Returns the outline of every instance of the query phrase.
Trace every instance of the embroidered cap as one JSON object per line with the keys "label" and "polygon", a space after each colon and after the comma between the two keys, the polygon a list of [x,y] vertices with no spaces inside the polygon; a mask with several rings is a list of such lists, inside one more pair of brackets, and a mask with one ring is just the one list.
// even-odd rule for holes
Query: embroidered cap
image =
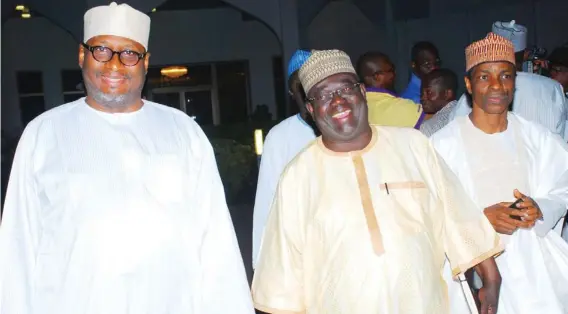
{"label": "embroidered cap", "polygon": [[106,35],[111,35],[118,36],[130,39],[139,43],[147,50],[150,30],[150,17],[126,4],[117,5],[114,1],[110,5],[98,6],[87,11],[84,16],[84,43],[95,36]]}
{"label": "embroidered cap", "polygon": [[345,52],[338,50],[313,50],[311,55],[299,70],[299,78],[306,94],[308,93],[313,86],[332,75],[342,73],[351,73],[357,75],[349,56]]}
{"label": "embroidered cap", "polygon": [[513,43],[507,39],[494,33],[490,33],[483,39],[472,43],[465,49],[466,67],[466,72],[470,70],[477,65],[486,62],[494,62],[503,61],[515,64],[515,53]]}
{"label": "embroidered cap", "polygon": [[300,68],[305,62],[309,57],[311,54],[311,52],[304,50],[297,50],[291,58],[288,65],[288,79],[290,78],[292,74],[300,69]]}

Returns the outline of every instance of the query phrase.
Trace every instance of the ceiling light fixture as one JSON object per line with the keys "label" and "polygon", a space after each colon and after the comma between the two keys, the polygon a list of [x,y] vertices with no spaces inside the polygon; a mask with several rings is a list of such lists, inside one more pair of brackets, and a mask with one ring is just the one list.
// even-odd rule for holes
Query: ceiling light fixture
{"label": "ceiling light fixture", "polygon": [[15,9],[15,10],[19,11],[23,11],[25,8],[25,6],[23,5],[17,5]]}
{"label": "ceiling light fixture", "polygon": [[22,12],[21,17],[25,19],[30,18],[31,16],[31,14],[28,8],[24,8],[24,10]]}
{"label": "ceiling light fixture", "polygon": [[173,67],[162,68],[160,72],[162,75],[167,77],[174,78],[178,78],[188,73],[188,71],[186,67],[178,66],[171,66]]}

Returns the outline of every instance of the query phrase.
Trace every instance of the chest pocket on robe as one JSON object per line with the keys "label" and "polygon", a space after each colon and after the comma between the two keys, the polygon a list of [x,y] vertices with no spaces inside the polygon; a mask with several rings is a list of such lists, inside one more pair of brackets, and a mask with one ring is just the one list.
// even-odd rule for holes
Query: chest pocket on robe
{"label": "chest pocket on robe", "polygon": [[[425,183],[420,181],[401,181],[399,182],[388,182],[380,184],[378,188],[382,191],[380,194],[389,207],[396,211],[396,215],[392,215],[393,231],[398,234],[403,235],[411,235],[425,231],[424,213],[426,212],[430,202],[430,193]],[[378,217],[379,221],[382,218]]]}
{"label": "chest pocket on robe", "polygon": [[151,195],[158,201],[162,203],[174,203],[181,202],[183,198],[184,185],[187,183],[184,179],[186,177],[185,172],[185,168],[179,156],[175,155],[157,155],[148,158],[147,169],[147,174],[145,178],[145,185]]}

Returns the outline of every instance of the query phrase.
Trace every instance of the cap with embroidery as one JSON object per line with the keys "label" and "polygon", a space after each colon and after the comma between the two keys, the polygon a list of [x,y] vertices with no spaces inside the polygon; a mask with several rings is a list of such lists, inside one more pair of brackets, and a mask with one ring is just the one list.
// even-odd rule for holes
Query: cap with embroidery
{"label": "cap with embroidery", "polygon": [[356,75],[356,72],[353,66],[350,58],[345,52],[338,50],[320,50],[322,51],[313,50],[311,55],[299,70],[299,78],[306,94],[307,94],[314,85],[332,75],[340,73],[351,73]]}
{"label": "cap with embroidery", "polygon": [[302,50],[297,50],[291,58],[288,64],[288,80],[292,75],[293,73],[299,70],[301,66],[302,66],[312,53],[310,51]]}
{"label": "cap with embroidery", "polygon": [[106,35],[118,36],[130,39],[139,43],[147,50],[150,30],[150,17],[126,4],[117,5],[114,1],[109,5],[93,7],[84,14],[84,43],[95,36]]}
{"label": "cap with embroidery", "polygon": [[527,29],[524,25],[516,24],[516,20],[513,20],[509,22],[500,22],[500,21],[493,23],[492,28],[492,32],[503,37],[504,37],[512,42],[514,46],[516,52],[523,51],[527,46],[526,42],[527,40]]}
{"label": "cap with embroidery", "polygon": [[472,43],[465,49],[466,71],[470,70],[477,65],[486,62],[496,62],[503,61],[515,64],[515,52],[512,42],[503,37],[490,32],[484,39]]}

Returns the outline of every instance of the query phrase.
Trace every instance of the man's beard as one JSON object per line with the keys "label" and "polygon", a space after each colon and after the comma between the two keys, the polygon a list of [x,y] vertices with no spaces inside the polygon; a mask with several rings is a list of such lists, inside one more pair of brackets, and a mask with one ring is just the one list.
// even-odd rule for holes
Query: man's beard
{"label": "man's beard", "polygon": [[87,92],[87,96],[91,97],[95,102],[103,107],[110,109],[112,111],[120,111],[126,109],[134,103],[137,99],[141,97],[142,86],[136,90],[131,90],[125,94],[121,94],[105,93],[95,87],[86,80],[85,81],[85,87]]}

